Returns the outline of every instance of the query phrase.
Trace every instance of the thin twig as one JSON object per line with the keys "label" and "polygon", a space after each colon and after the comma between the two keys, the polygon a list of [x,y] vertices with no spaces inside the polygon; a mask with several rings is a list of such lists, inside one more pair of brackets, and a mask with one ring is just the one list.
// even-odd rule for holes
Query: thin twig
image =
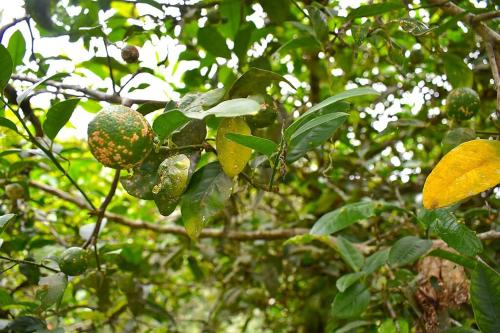
{"label": "thin twig", "polygon": [[114,95],[118,95],[116,90],[116,86],[114,78],[111,60],[108,49],[108,42],[106,37],[104,35],[103,40],[106,54],[108,69],[109,67],[109,74],[111,81],[112,84],[112,88]]}
{"label": "thin twig", "polygon": [[141,69],[139,69],[133,74],[132,74],[130,78],[122,85],[118,91],[118,95],[120,95],[124,88],[139,74],[142,73]]}
{"label": "thin twig", "polygon": [[119,181],[120,175],[120,169],[117,169],[115,172],[114,178],[109,191],[107,195],[99,208],[97,215],[97,220],[92,233],[83,246],[83,248],[86,248],[91,244],[92,240],[94,245],[97,243],[98,235],[101,227],[102,221],[105,216],[106,210],[112,199],[114,195]]}
{"label": "thin twig", "polygon": [[39,264],[35,262],[25,260],[15,259],[3,256],[4,255],[0,255],[0,259],[1,259],[19,264],[27,264],[35,266],[49,270],[53,272],[59,273],[60,271],[58,270],[42,264]]}
{"label": "thin twig", "polygon": [[11,23],[7,24],[0,28],[0,42],[1,42],[6,31],[12,27],[13,27],[19,23],[29,19],[29,16],[23,16],[25,17],[18,18],[13,20]]}

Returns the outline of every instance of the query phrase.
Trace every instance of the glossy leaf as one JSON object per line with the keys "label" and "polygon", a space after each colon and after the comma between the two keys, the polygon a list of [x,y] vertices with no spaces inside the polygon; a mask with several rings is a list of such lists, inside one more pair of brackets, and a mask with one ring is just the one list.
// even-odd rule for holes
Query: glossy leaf
{"label": "glossy leaf", "polygon": [[268,139],[263,138],[249,135],[245,135],[233,133],[229,133],[224,136],[228,139],[235,142],[252,149],[256,151],[269,157],[276,152],[278,147],[276,143]]}
{"label": "glossy leaf", "polygon": [[39,284],[39,288],[37,291],[37,296],[41,302],[41,306],[43,309],[47,309],[54,305],[58,303],[62,297],[67,285],[67,276],[63,273],[54,273],[56,274],[49,275],[45,277],[40,278]]}
{"label": "glossy leaf", "polygon": [[204,28],[200,28],[198,32],[198,44],[215,56],[220,57],[227,58],[231,58],[231,53],[228,47],[224,38],[216,28],[212,26],[205,26]]}
{"label": "glossy leaf", "polygon": [[154,197],[153,192],[153,188],[157,183],[157,171],[160,165],[165,159],[167,157],[165,153],[152,151],[144,161],[137,167],[133,169],[133,173],[126,176],[122,176],[120,179],[121,184],[128,194],[135,197],[146,200],[152,200]]}
{"label": "glossy leaf", "polygon": [[17,125],[16,127],[15,123],[8,119],[3,117],[0,117],[0,126],[3,127],[10,129],[16,132],[18,132]]}
{"label": "glossy leaf", "polygon": [[12,34],[9,40],[8,46],[7,48],[11,56],[14,68],[17,66],[22,64],[26,49],[26,43],[22,33],[18,30]]}
{"label": "glossy leaf", "polygon": [[363,271],[359,271],[361,272],[358,272],[346,274],[341,277],[336,281],[336,285],[337,289],[341,292],[344,292],[345,290],[365,276],[367,274]]}
{"label": "glossy leaf", "polygon": [[380,250],[367,257],[363,266],[362,271],[366,274],[370,274],[375,272],[387,262],[389,255],[389,253],[390,249],[386,248],[387,249]]}
{"label": "glossy leaf", "polygon": [[472,259],[465,257],[455,253],[438,248],[434,250],[429,253],[429,256],[433,256],[448,260],[449,261],[453,262],[462,266],[470,269],[474,269],[476,265],[476,262]]}
{"label": "glossy leaf", "polygon": [[3,91],[7,84],[10,79],[12,73],[13,67],[13,63],[10,55],[8,51],[4,46],[0,44],[0,64],[2,64],[0,67],[0,92],[3,96]]}
{"label": "glossy leaf", "polygon": [[473,82],[473,73],[471,69],[467,66],[461,58],[454,54],[449,53],[445,53],[442,57],[443,57],[444,67],[447,79],[451,84],[454,88],[465,87],[471,87]]}
{"label": "glossy leaf", "polygon": [[334,122],[336,119],[350,116],[346,113],[340,112],[334,112],[336,113],[331,113],[319,116],[310,120],[306,122],[300,127],[291,135],[290,140],[292,141],[296,138],[312,130],[317,127],[321,127],[328,126],[329,122]]}
{"label": "glossy leaf", "polygon": [[326,42],[329,36],[329,32],[327,18],[326,14],[321,11],[320,9],[313,6],[308,6],[307,9],[316,38],[321,42]]}
{"label": "glossy leaf", "polygon": [[0,216],[0,235],[4,231],[8,224],[16,215],[11,213],[7,214]]}
{"label": "glossy leaf", "polygon": [[237,79],[233,84],[228,92],[228,96],[231,98],[238,97],[244,97],[261,93],[265,93],[266,88],[273,82],[285,82],[295,89],[292,83],[279,74],[269,71],[257,68],[251,68]]}
{"label": "glossy leaf", "polygon": [[334,317],[343,318],[355,318],[360,316],[365,310],[368,306],[370,301],[370,294],[369,289],[362,285],[358,283],[350,287],[343,292],[338,293],[335,297],[332,305],[331,312]]}
{"label": "glossy leaf", "polygon": [[316,221],[310,232],[311,234],[320,235],[327,235],[332,234],[346,228],[351,225],[362,220],[372,217],[375,213],[376,202],[370,201],[360,202],[349,204],[325,214]]}
{"label": "glossy leaf", "polygon": [[481,252],[484,249],[480,240],[473,231],[463,224],[458,222],[454,215],[448,211],[437,210],[437,217],[431,225],[432,230],[444,241],[450,246],[462,254],[469,256],[474,256]]}
{"label": "glossy leaf", "polygon": [[464,143],[452,150],[442,158],[427,178],[423,190],[423,204],[426,209],[434,209],[450,205],[476,194],[486,190],[500,183],[500,141],[480,140],[473,140]]}
{"label": "glossy leaf", "polygon": [[360,251],[350,242],[346,239],[340,236],[337,239],[337,249],[340,255],[345,262],[355,271],[359,271],[362,267],[364,262],[364,258]]}
{"label": "glossy leaf", "polygon": [[432,240],[426,240],[413,236],[406,236],[397,241],[392,247],[389,254],[388,263],[393,266],[403,266],[412,263],[418,259],[428,251],[432,245]]}
{"label": "glossy leaf", "polygon": [[43,124],[43,129],[45,134],[53,141],[59,132],[69,120],[80,100],[81,99],[68,99],[53,105],[51,107],[48,111],[46,118]]}
{"label": "glossy leaf", "polygon": [[205,111],[199,112],[195,112],[189,111],[183,113],[188,117],[194,119],[202,119],[208,116],[213,115],[216,117],[235,117],[247,115],[253,115],[257,113],[260,109],[260,104],[253,99],[245,98],[238,98],[230,100],[224,101],[209,109]]}
{"label": "glossy leaf", "polygon": [[171,110],[160,115],[153,121],[152,127],[154,131],[157,135],[160,140],[163,140],[170,136],[173,132],[179,129],[183,126],[189,122],[189,118],[183,113],[176,109],[175,110]]}
{"label": "glossy leaf", "polygon": [[476,322],[482,332],[500,332],[500,274],[491,269],[483,264],[478,264],[472,273],[470,291],[472,307],[473,309]]}
{"label": "glossy leaf", "polygon": [[387,12],[404,8],[402,2],[391,1],[393,2],[386,2],[378,4],[363,5],[351,11],[348,16],[348,19],[353,19],[363,17],[368,17],[383,14]]}
{"label": "glossy leaf", "polygon": [[233,184],[231,180],[222,170],[221,166],[216,161],[206,165],[194,173],[186,192],[183,196],[181,204],[181,209],[184,226],[189,236],[193,239],[197,239],[203,228],[216,213],[224,207],[231,194]]}

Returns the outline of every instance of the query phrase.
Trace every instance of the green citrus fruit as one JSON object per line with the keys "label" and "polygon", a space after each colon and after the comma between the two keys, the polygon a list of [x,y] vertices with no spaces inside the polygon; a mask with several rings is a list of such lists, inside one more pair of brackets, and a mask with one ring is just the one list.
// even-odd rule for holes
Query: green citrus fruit
{"label": "green citrus fruit", "polygon": [[251,130],[243,118],[224,118],[219,125],[216,138],[216,145],[218,158],[223,170],[229,177],[233,177],[239,174],[243,170],[250,159],[252,151],[251,149],[241,145],[226,138],[225,135],[229,133],[233,133],[245,135],[251,135]]}
{"label": "green citrus fruit", "polygon": [[88,264],[87,252],[83,249],[79,247],[72,247],[67,249],[62,253],[59,261],[59,265],[62,272],[70,276],[75,276],[83,274],[87,270]]}
{"label": "green citrus fruit", "polygon": [[264,95],[253,95],[248,97],[258,102],[261,106],[260,111],[255,115],[250,116],[246,116],[245,119],[249,126],[253,129],[262,128],[267,127],[274,123],[277,117],[277,106],[275,102],[272,97],[266,94]]}
{"label": "green citrus fruit", "polygon": [[121,56],[124,61],[128,63],[134,63],[138,61],[139,57],[139,52],[137,48],[135,46],[131,45],[126,45],[121,51]]}
{"label": "green citrus fruit", "polygon": [[479,112],[480,108],[480,99],[478,94],[472,89],[463,87],[461,88],[457,88],[453,90],[448,94],[447,100],[447,112],[449,116],[457,120],[466,120],[471,118]]}
{"label": "green citrus fruit", "polygon": [[5,192],[8,198],[14,200],[20,199],[24,197],[25,193],[25,191],[24,187],[20,184],[16,183],[12,183],[5,186]]}
{"label": "green citrus fruit", "polygon": [[91,152],[98,161],[104,165],[113,168],[120,168],[129,169],[141,163],[147,156],[153,147],[153,133],[149,124],[143,116],[138,112],[124,106],[111,106],[101,110],[89,124],[88,129],[88,141]]}
{"label": "green citrus fruit", "polygon": [[184,146],[201,144],[205,140],[207,132],[206,125],[204,120],[193,119],[183,127],[180,131],[173,134],[172,137],[172,142],[179,146]]}

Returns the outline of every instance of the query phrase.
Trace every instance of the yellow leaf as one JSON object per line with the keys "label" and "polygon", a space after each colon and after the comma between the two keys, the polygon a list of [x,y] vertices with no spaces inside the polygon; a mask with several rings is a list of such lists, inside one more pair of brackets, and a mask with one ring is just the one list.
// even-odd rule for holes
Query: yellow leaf
{"label": "yellow leaf", "polygon": [[500,141],[482,140],[473,140],[464,143],[456,147],[443,157],[433,170],[426,180],[423,190],[423,204],[426,209],[434,209],[450,205],[486,190],[500,183]]}

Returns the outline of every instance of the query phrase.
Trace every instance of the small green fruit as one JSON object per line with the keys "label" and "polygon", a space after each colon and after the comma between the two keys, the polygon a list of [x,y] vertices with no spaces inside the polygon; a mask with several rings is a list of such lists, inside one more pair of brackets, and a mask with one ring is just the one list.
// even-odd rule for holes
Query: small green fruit
{"label": "small green fruit", "polygon": [[17,183],[13,183],[5,186],[5,192],[8,198],[14,200],[20,199],[24,197],[25,195],[25,190],[23,186]]}
{"label": "small green fruit", "polygon": [[83,249],[79,247],[72,247],[67,249],[62,253],[59,261],[59,265],[62,272],[70,276],[77,276],[83,274],[87,270],[88,264],[87,252]]}
{"label": "small green fruit", "polygon": [[462,87],[454,89],[450,92],[446,100],[447,110],[447,114],[452,118],[459,120],[466,120],[471,118],[479,112],[480,108],[480,100],[479,96],[475,90],[468,88]]}

